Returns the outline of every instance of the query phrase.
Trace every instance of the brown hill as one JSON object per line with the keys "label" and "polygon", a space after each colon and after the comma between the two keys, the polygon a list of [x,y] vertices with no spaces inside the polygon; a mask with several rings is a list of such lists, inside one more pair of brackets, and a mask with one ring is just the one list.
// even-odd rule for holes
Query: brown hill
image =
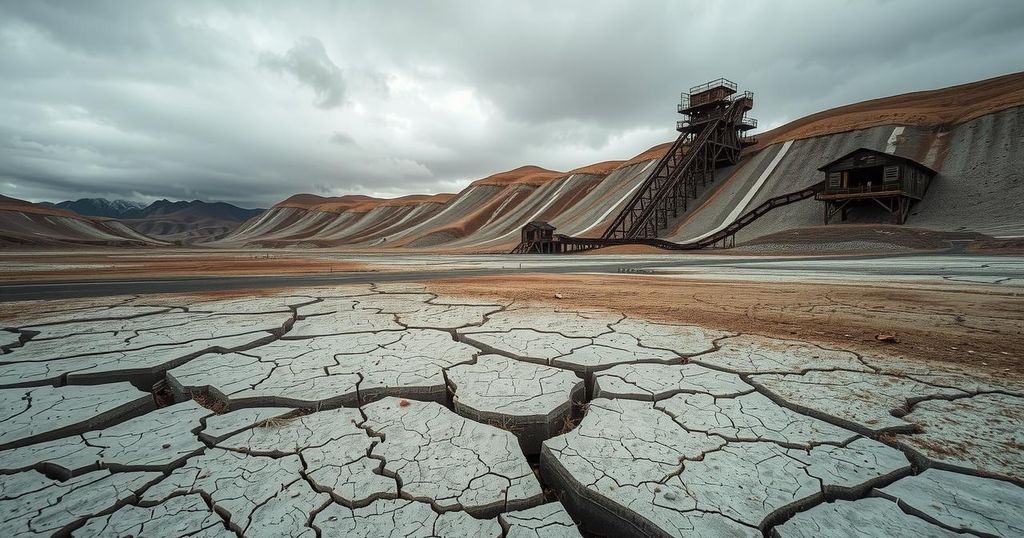
{"label": "brown hill", "polygon": [[73,212],[50,206],[46,206],[2,195],[0,195],[0,211],[14,211],[42,215],[48,215],[66,217],[83,219],[88,220]]}
{"label": "brown hill", "polygon": [[314,211],[319,211],[339,213],[344,211],[367,212],[377,207],[394,207],[427,203],[444,203],[456,195],[445,193],[430,195],[409,195],[390,199],[378,198],[362,195],[348,195],[337,197],[323,197],[311,194],[298,194],[274,205],[275,208],[293,208]]}
{"label": "brown hill", "polygon": [[470,186],[504,186],[514,184],[540,185],[559,177],[564,176],[563,172],[549,170],[533,165],[527,165],[511,170],[495,174],[473,182]]}
{"label": "brown hill", "polygon": [[[911,217],[927,228],[977,230],[1001,237],[1014,234],[1019,217],[1012,184],[1023,139],[1018,134],[1024,103],[1024,72],[943,89],[923,91],[870,100],[814,114],[759,135],[760,144],[746,150],[740,164],[715,179],[715,184],[671,233],[678,241],[712,229],[739,204],[756,203],[766,196],[792,191],[818,175],[817,165],[858,146],[884,147],[897,128],[904,127],[898,141],[900,154],[929,161],[943,178]],[[272,239],[274,245],[309,244],[330,240],[330,245],[378,246],[386,240],[388,247],[447,248],[460,252],[507,251],[516,240],[519,227],[528,220],[550,220],[563,233],[590,236],[600,234],[642,183],[655,161],[663,156],[671,143],[658,144],[625,161],[605,161],[561,172],[530,165],[498,173],[476,181],[458,195],[410,196],[390,202],[364,196],[322,197],[299,195],[280,203],[232,241],[256,244]],[[750,232],[763,234],[813,224],[820,218],[820,207],[807,203],[772,213]],[[1010,203],[992,201],[999,210],[974,212],[951,225],[950,210],[964,200],[961,185],[978,185],[980,180],[992,183],[982,195],[1009,198]],[[383,204],[408,204],[404,212],[386,213],[369,211]],[[765,183],[757,181],[777,154],[777,169]],[[787,140],[800,140],[783,154],[778,146],[760,151]],[[335,212],[337,216],[312,213],[311,209]],[[755,186],[757,199],[746,196]]]}
{"label": "brown hill", "polygon": [[622,166],[627,166],[651,160],[661,159],[663,155],[667,152],[673,143],[669,142],[667,143],[659,144],[643,152],[624,162]]}
{"label": "brown hill", "polygon": [[880,98],[834,108],[804,117],[758,135],[758,145],[751,149],[755,150],[778,142],[801,139],[884,125],[947,126],[966,122],[979,117],[1006,109],[1024,105],[1024,71],[971,83],[939,89],[914,92]]}
{"label": "brown hill", "polygon": [[107,246],[148,246],[166,243],[137,232],[120,222],[113,219],[80,216],[73,212],[0,195],[0,245],[12,247]]}
{"label": "brown hill", "polygon": [[601,176],[606,176],[616,169],[622,166],[625,161],[617,160],[611,160],[584,166],[572,170],[567,174],[587,174]]}

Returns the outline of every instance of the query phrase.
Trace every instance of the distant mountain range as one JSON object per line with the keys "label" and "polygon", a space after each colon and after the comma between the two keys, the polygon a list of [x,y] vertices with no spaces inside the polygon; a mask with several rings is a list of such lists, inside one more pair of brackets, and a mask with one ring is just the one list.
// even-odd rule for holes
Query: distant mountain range
{"label": "distant mountain range", "polygon": [[166,245],[163,241],[138,233],[119,220],[100,217],[84,216],[51,204],[35,203],[0,195],[0,247],[28,247],[91,246],[95,247],[118,246],[143,246]]}
{"label": "distant mountain range", "polygon": [[217,239],[229,233],[247,220],[262,213],[264,209],[245,209],[224,202],[180,201],[158,200],[148,205],[126,200],[109,200],[101,198],[84,198],[77,200],[43,205],[71,211],[80,215],[118,219],[138,232],[166,241],[179,241],[183,243],[198,243]]}
{"label": "distant mountain range", "polygon": [[89,216],[115,218],[120,218],[126,213],[132,211],[138,211],[147,207],[144,203],[125,200],[109,200],[101,198],[83,198],[73,201],[65,201],[54,204],[44,202],[40,205],[55,207],[68,210],[84,216]]}
{"label": "distant mountain range", "polygon": [[72,211],[81,215],[122,219],[140,219],[171,214],[180,211],[185,211],[234,220],[243,221],[261,213],[265,209],[245,209],[223,202],[204,202],[199,200],[174,202],[164,199],[156,201],[148,205],[140,202],[125,200],[109,200],[102,198],[84,198],[73,201],[65,201],[54,204],[46,203],[42,204]]}

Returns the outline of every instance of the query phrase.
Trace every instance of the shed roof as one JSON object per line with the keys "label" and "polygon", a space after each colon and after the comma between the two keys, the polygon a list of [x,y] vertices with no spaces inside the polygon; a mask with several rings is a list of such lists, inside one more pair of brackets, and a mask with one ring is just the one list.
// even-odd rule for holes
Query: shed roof
{"label": "shed roof", "polygon": [[524,226],[524,228],[541,229],[549,230],[553,230],[556,228],[544,221],[531,221]]}
{"label": "shed roof", "polygon": [[859,153],[870,153],[881,157],[887,160],[903,162],[919,169],[933,176],[937,174],[936,171],[925,165],[912,159],[868,148],[861,147],[841,156],[818,168],[819,171],[827,171],[835,165]]}

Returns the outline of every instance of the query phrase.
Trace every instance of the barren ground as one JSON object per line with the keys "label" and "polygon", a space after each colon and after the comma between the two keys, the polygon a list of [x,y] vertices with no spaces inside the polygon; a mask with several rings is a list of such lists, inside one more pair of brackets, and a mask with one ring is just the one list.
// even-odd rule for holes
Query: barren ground
{"label": "barren ground", "polygon": [[[179,294],[154,293],[152,287],[116,297],[0,302],[0,536],[145,536],[166,528],[181,536],[405,536],[581,538],[653,536],[1020,536],[1024,529],[1024,387],[1018,367],[1024,300],[1015,262],[965,257],[912,257],[798,262],[756,261],[662,268],[675,274],[512,274],[435,282],[367,282],[285,289]],[[508,263],[503,259],[409,258],[391,261],[419,267]],[[794,279],[810,278],[858,278],[860,285],[814,284]],[[889,274],[854,273],[866,263]],[[879,344],[878,333],[895,334],[897,343]],[[944,265],[957,266],[956,279],[945,279]]]}
{"label": "barren ground", "polygon": [[[1000,375],[1022,376],[1021,343],[1024,339],[1024,296],[1017,290],[979,286],[946,287],[894,285],[836,285],[685,280],[639,275],[524,275],[520,276],[482,277],[434,282],[428,285],[434,293],[549,303],[571,307],[597,307],[660,321],[699,325],[729,331],[812,341],[865,351],[959,364]],[[896,343],[882,343],[875,338],[880,334],[895,335]]]}
{"label": "barren ground", "polygon": [[134,249],[115,252],[94,253],[69,251],[56,256],[51,253],[35,253],[27,251],[7,260],[0,272],[0,281],[23,281],[103,279],[122,276],[143,277],[202,276],[225,276],[367,271],[371,269],[362,264],[338,260],[327,257],[292,255],[281,253],[238,254],[213,251],[201,251],[170,253],[166,250],[150,251]]}

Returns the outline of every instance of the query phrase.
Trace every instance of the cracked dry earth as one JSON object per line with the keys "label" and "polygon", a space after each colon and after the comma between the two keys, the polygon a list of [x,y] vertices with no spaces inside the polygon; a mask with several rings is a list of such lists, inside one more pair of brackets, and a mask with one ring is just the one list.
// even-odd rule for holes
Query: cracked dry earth
{"label": "cracked dry earth", "polygon": [[440,297],[413,283],[292,290],[286,294],[228,298],[148,296],[16,305],[0,329],[0,536],[488,536],[527,537],[610,536],[1024,536],[1024,385],[957,369],[759,336],[631,318],[615,312]]}

